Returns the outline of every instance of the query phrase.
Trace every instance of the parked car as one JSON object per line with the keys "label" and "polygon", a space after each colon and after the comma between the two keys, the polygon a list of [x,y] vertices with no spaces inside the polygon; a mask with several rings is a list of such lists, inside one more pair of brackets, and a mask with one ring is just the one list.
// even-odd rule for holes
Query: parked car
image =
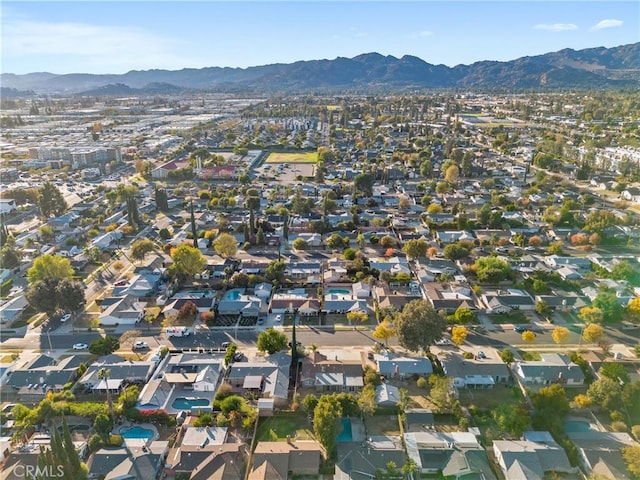
{"label": "parked car", "polygon": [[143,341],[136,341],[133,346],[132,349],[134,350],[141,349],[145,349],[149,348],[149,346],[147,342]]}
{"label": "parked car", "polygon": [[88,345],[85,343],[77,343],[73,345],[73,350],[86,350],[88,349]]}
{"label": "parked car", "polygon": [[71,318],[71,314],[69,313],[68,313],[64,315],[59,320],[63,323],[67,321]]}
{"label": "parked car", "polygon": [[276,323],[280,323],[282,320],[282,315],[276,315],[275,320]]}
{"label": "parked car", "polygon": [[221,345],[222,348],[228,348],[231,344],[231,342],[223,342]]}
{"label": "parked car", "polygon": [[522,325],[516,325],[518,326],[514,327],[514,331],[518,333],[523,333],[527,331],[532,331],[532,329],[530,327]]}
{"label": "parked car", "polygon": [[440,346],[449,345],[453,345],[453,343],[450,339],[446,338],[442,338],[442,339],[436,341],[435,344]]}
{"label": "parked car", "polygon": [[487,359],[487,358],[486,354],[482,351],[479,351],[477,355],[478,358],[481,359]]}

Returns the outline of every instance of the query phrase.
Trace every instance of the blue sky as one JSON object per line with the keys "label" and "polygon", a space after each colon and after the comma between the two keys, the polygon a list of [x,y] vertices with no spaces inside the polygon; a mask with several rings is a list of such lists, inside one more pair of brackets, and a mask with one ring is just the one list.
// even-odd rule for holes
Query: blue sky
{"label": "blue sky", "polygon": [[56,73],[122,73],[132,70],[198,68],[209,66],[240,67],[326,58],[347,57],[374,51],[386,55],[414,55],[430,63],[453,66],[483,60],[505,61],[528,55],[536,55],[567,48],[611,47],[640,41],[640,1],[496,1],[350,1],[203,1],[70,1],[3,1],[1,5],[1,42],[0,72],[7,73],[51,72]]}

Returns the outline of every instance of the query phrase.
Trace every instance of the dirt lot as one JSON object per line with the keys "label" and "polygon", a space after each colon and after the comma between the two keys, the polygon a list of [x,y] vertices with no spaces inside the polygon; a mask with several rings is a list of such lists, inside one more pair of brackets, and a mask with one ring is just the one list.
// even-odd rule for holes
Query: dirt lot
{"label": "dirt lot", "polygon": [[392,435],[396,436],[400,435],[400,430],[397,415],[377,415],[365,419],[365,424],[367,435],[371,436],[382,435]]}

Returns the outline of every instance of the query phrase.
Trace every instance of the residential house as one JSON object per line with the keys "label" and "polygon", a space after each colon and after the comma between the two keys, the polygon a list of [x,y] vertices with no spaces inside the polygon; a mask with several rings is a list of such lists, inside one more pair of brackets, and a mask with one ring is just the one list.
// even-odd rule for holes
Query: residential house
{"label": "residential house", "polygon": [[517,361],[514,365],[513,370],[523,384],[540,384],[547,385],[555,383],[559,383],[566,386],[579,386],[583,385],[585,381],[585,377],[581,367],[570,361],[566,354],[550,353],[542,353],[540,361]]}
{"label": "residential house", "polygon": [[287,479],[294,475],[301,476],[307,475],[314,476],[319,476],[323,453],[321,445],[316,441],[297,440],[284,442],[258,442],[252,456],[252,464],[247,480],[266,480]]}
{"label": "residential house", "polygon": [[475,238],[472,233],[466,231],[460,230],[455,231],[436,231],[435,237],[438,242],[443,245],[455,243],[461,240],[468,240],[474,242]]}
{"label": "residential house", "polygon": [[443,351],[438,356],[444,372],[446,376],[453,379],[453,386],[457,388],[492,388],[496,385],[500,384],[507,385],[512,381],[508,366],[499,358],[490,358],[481,359],[479,358],[467,359],[457,352],[449,351]]}
{"label": "residential house", "polygon": [[290,278],[303,284],[316,285],[321,283],[321,262],[288,262],[285,271],[285,276]]}
{"label": "residential house", "polygon": [[[131,361],[116,355],[108,355],[89,365],[84,375],[77,382],[85,388],[102,394],[107,388],[113,392],[119,392],[127,383],[137,383],[144,384],[149,380],[157,364],[152,361]],[[99,378],[99,373],[102,368],[110,371],[108,381]]]}
{"label": "residential house", "polygon": [[481,295],[481,299],[486,309],[487,313],[494,313],[498,314],[511,312],[513,310],[523,310],[530,311],[535,310],[535,303],[532,297],[524,290],[511,288],[505,289],[488,290]]}
{"label": "residential house", "polygon": [[20,295],[8,300],[1,305],[0,306],[0,323],[10,323],[17,319],[23,312],[27,307],[28,303],[24,295]]}
{"label": "residential house", "polygon": [[393,407],[397,405],[400,401],[400,395],[399,388],[385,383],[381,383],[383,384],[377,386],[375,390],[375,402],[378,407]]}
{"label": "residential house", "polygon": [[389,462],[393,462],[398,468],[406,464],[406,456],[401,437],[391,436],[370,436],[363,442],[357,442],[337,443],[337,449],[336,472],[334,478],[345,479],[373,479],[378,477],[381,472],[386,472]]}
{"label": "residential house", "polygon": [[635,478],[627,469],[621,450],[626,447],[635,447],[639,445],[628,433],[604,432],[593,430],[583,432],[567,432],[569,439],[574,443],[578,450],[579,462],[584,471],[590,476],[612,480],[631,480]]}
{"label": "residential house", "polygon": [[46,355],[41,354],[32,360],[15,367],[6,384],[18,393],[20,400],[26,402],[36,402],[42,399],[49,391],[58,392],[62,391],[67,383],[74,380],[78,367],[83,360],[80,356],[74,355],[58,360]]}
{"label": "residential house", "polygon": [[554,474],[567,474],[576,473],[576,469],[571,466],[564,450],[553,438],[549,432],[530,431],[524,433],[524,440],[493,440],[493,453],[506,479],[543,480]]}
{"label": "residential house", "polygon": [[[181,475],[191,480],[236,480],[244,477],[247,459],[246,448],[243,443],[218,443],[205,437],[199,444],[185,443],[186,435],[180,443],[171,449],[167,457],[164,471],[167,476]],[[189,430],[196,429],[189,426]],[[216,427],[209,430],[217,430]]]}
{"label": "residential house", "polygon": [[471,310],[478,310],[475,301],[475,297],[468,286],[451,285],[446,289],[441,283],[431,282],[424,285],[427,299],[436,311],[442,310],[451,313],[455,312],[458,308],[468,308]]}
{"label": "residential house", "polygon": [[144,318],[146,302],[140,302],[138,298],[128,295],[112,297],[104,300],[101,306],[103,310],[99,316],[99,320],[102,325],[134,325],[139,322]]}
{"label": "residential house", "polygon": [[105,480],[120,480],[124,479],[139,480],[156,479],[160,471],[163,460],[168,451],[168,441],[147,441],[143,439],[126,439],[121,447],[103,447],[92,455],[87,462],[88,472],[88,478],[99,478]]}
{"label": "residential house", "polygon": [[288,402],[289,370],[291,363],[291,355],[284,353],[267,356],[263,361],[241,362],[235,362],[230,366],[228,376],[228,381],[236,391],[244,393],[247,392],[252,392],[262,398],[273,398],[275,406],[280,408],[285,406]]}
{"label": "residential house", "polygon": [[315,388],[319,392],[357,393],[361,391],[364,385],[362,364],[360,359],[350,359],[340,358],[330,359],[325,355],[318,351],[314,351],[302,359],[300,370],[300,382],[304,387],[311,388]]}
{"label": "residential house", "polygon": [[258,296],[241,294],[240,293],[234,298],[230,298],[226,296],[221,299],[216,306],[217,314],[222,315],[234,316],[241,315],[246,318],[257,318],[261,312],[262,301]]}
{"label": "residential house", "polygon": [[162,277],[162,272],[158,269],[151,269],[144,267],[139,267],[134,270],[134,275],[129,281],[127,285],[123,287],[115,287],[112,295],[130,295],[136,297],[144,297],[153,295],[157,290]]}
{"label": "residential house", "polygon": [[123,235],[121,232],[115,230],[110,232],[107,232],[94,238],[91,242],[91,247],[96,247],[101,250],[107,249],[114,243],[121,239]]}
{"label": "residential house", "polygon": [[207,312],[212,311],[215,305],[215,297],[199,296],[201,297],[195,298],[181,297],[170,300],[168,304],[162,309],[162,313],[166,316],[176,316],[180,310],[186,304],[190,302],[196,306],[198,313],[198,315]]}
{"label": "residential house", "polygon": [[435,422],[434,414],[430,409],[420,408],[411,408],[405,410],[405,431],[422,431],[434,428]]}
{"label": "residential house", "polygon": [[445,478],[450,479],[480,478],[486,480],[497,480],[491,468],[484,449],[473,434],[469,432],[408,432],[404,434],[407,454],[416,464],[420,473],[430,475],[440,474]]}
{"label": "residential house", "polygon": [[379,373],[387,378],[408,378],[415,376],[427,377],[434,371],[430,360],[425,357],[410,357],[384,350],[382,353],[374,355],[374,361],[376,362]]}

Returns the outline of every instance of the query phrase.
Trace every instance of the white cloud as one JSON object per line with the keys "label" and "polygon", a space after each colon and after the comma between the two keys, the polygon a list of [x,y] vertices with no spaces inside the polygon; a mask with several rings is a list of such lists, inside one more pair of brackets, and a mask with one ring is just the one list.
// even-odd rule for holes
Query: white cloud
{"label": "white cloud", "polygon": [[170,68],[180,65],[184,66],[189,60],[173,51],[179,40],[153,34],[137,28],[69,22],[51,23],[18,19],[3,23],[3,42],[2,53],[4,57],[57,56],[79,59],[88,65],[114,69]]}
{"label": "white cloud", "polygon": [[536,24],[533,28],[537,30],[544,30],[556,32],[576,30],[579,29],[577,25],[570,23],[556,23],[552,24]]}
{"label": "white cloud", "polygon": [[614,19],[604,19],[599,22],[591,27],[590,26],[590,30],[595,31],[608,28],[613,28],[622,26],[624,22],[622,20]]}

